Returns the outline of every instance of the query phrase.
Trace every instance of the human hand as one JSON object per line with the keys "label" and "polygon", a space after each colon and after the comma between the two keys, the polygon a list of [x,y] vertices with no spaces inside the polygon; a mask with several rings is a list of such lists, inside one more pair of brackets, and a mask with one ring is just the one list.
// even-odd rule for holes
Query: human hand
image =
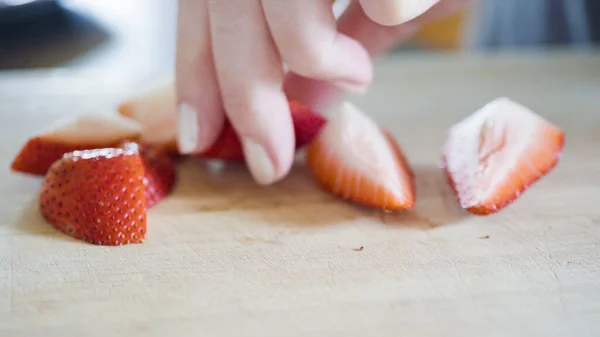
{"label": "human hand", "polygon": [[[385,1],[361,0],[352,2],[337,22],[338,31],[362,44],[372,58],[380,56],[391,49],[412,37],[422,26],[464,8],[475,0],[442,0],[438,2],[431,0],[422,0],[426,5],[422,12],[417,9],[403,17],[398,14],[398,9],[394,13],[392,5],[395,3],[400,5],[411,0],[389,0]],[[339,99],[343,93],[340,89],[326,82],[307,78],[291,72],[286,75],[284,83],[284,89],[289,98],[296,100],[317,111],[325,111]],[[397,21],[396,26],[386,26],[383,24],[392,24]],[[376,7],[368,9],[369,5]],[[385,7],[389,10],[381,10]]]}
{"label": "human hand", "polygon": [[[286,94],[307,104],[334,97],[344,90],[364,92],[372,79],[371,57],[389,48],[415,29],[421,17],[426,17],[450,7],[449,3],[467,1],[463,0],[443,0],[434,6],[434,0],[412,0],[428,4],[421,11],[414,9],[408,14],[399,11],[396,4],[404,5],[410,0],[362,0],[353,2],[336,26],[330,0],[179,0],[176,72],[176,88],[179,107],[179,146],[182,153],[199,153],[211,146],[221,131],[226,115],[241,138],[247,163],[256,181],[261,184],[270,184],[282,178],[289,172],[294,156],[294,133]],[[371,19],[382,24],[392,24],[412,20],[400,26],[387,27],[374,23]],[[284,61],[291,72],[286,76],[283,67]]]}

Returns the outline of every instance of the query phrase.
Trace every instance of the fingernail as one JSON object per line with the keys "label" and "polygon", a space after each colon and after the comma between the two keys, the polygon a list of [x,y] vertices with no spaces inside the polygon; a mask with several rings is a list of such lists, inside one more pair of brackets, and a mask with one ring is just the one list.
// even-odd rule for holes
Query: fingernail
{"label": "fingernail", "polygon": [[178,129],[178,143],[179,151],[184,154],[189,154],[194,152],[197,150],[199,137],[198,120],[198,116],[196,110],[190,105],[186,103],[179,104]]}
{"label": "fingernail", "polygon": [[396,4],[396,24],[401,24],[405,22],[409,21],[419,16],[424,13],[440,1],[441,0],[393,0]]}
{"label": "fingernail", "polygon": [[374,21],[381,25],[388,26],[394,26],[399,25],[414,19],[424,13],[440,1],[441,0],[388,0],[384,1],[372,1],[366,2],[363,6],[366,14]]}
{"label": "fingernail", "polygon": [[243,138],[242,141],[244,151],[247,164],[254,178],[258,184],[267,185],[275,181],[276,180],[274,166],[267,152],[263,146],[251,139],[247,138]]}
{"label": "fingernail", "polygon": [[361,85],[354,83],[342,80],[337,80],[339,81],[333,81],[332,84],[341,89],[347,92],[358,94],[363,94],[367,91],[368,87],[367,85]]}

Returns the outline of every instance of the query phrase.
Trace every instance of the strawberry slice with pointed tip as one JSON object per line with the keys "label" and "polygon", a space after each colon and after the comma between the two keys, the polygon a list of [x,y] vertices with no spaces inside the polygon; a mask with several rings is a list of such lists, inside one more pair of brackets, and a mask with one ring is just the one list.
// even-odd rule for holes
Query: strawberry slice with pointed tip
{"label": "strawberry slice with pointed tip", "polygon": [[126,141],[120,147],[127,150],[138,151],[143,161],[145,172],[145,177],[144,181],[145,189],[145,195],[147,207],[151,208],[168,196],[172,191],[176,183],[177,173],[174,159],[166,152],[150,145],[142,145],[132,142]]}
{"label": "strawberry slice with pointed tip", "polygon": [[172,153],[178,153],[176,138],[177,126],[177,117],[175,89],[172,80],[170,79],[152,87],[151,89],[141,92],[126,99],[118,105],[117,110],[124,116],[138,121],[142,126],[142,131],[139,140],[140,144],[147,144],[159,149]]}
{"label": "strawberry slice with pointed tip", "polygon": [[388,210],[411,209],[415,204],[415,184],[413,172],[399,146],[391,135],[381,130],[377,124],[350,103],[345,102],[336,115],[331,118],[318,135],[307,147],[306,160],[308,168],[319,183],[328,191],[336,195],[363,205]]}
{"label": "strawberry slice with pointed tip", "polygon": [[53,163],[67,153],[77,150],[114,147],[120,142],[126,139],[136,139],[141,131],[141,126],[135,121],[116,114],[102,114],[90,113],[61,120],[51,126],[45,131],[27,141],[12,162],[11,169],[16,172],[38,175],[44,175]]}
{"label": "strawberry slice with pointed tip", "polygon": [[142,159],[137,151],[117,148],[107,148],[72,152],[65,155],[51,166],[44,179],[39,202],[42,215],[55,228],[77,239],[98,245],[107,245],[111,246],[143,242],[146,236],[146,213],[147,207],[145,195],[145,169]]}
{"label": "strawberry slice with pointed tip", "polygon": [[499,211],[513,202],[527,189],[555,167],[563,150],[565,138],[563,130],[529,109],[507,98],[499,98],[487,104],[470,116],[450,128],[443,149],[443,164],[449,183],[456,194],[462,208],[478,215],[488,215]]}

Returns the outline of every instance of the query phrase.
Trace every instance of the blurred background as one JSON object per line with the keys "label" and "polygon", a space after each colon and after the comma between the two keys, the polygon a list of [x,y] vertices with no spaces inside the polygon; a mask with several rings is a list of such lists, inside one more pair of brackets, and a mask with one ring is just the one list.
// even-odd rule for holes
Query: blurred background
{"label": "blurred background", "polygon": [[[176,6],[176,0],[64,0],[60,1],[44,0],[0,0],[0,70],[43,68],[83,68],[100,69],[104,72],[153,72],[171,68],[174,61]],[[551,47],[589,48],[600,41],[600,0],[475,0],[476,5],[462,12],[426,26],[410,41],[395,51],[399,53],[416,50],[432,52],[458,52],[470,49],[544,48]],[[348,0],[341,0],[336,5],[336,12],[342,11]]]}

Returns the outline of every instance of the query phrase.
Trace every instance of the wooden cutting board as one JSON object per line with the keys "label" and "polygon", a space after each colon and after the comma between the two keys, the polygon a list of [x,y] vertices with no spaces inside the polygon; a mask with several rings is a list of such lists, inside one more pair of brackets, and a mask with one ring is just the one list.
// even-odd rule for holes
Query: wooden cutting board
{"label": "wooden cutting board", "polygon": [[[378,64],[375,83],[368,95],[350,99],[395,133],[416,170],[418,183],[417,209],[402,215],[387,215],[358,208],[320,191],[300,163],[284,181],[269,188],[256,187],[243,167],[214,168],[190,160],[181,166],[181,178],[174,195],[150,211],[147,243],[120,247],[99,247],[72,240],[43,222],[34,204],[41,180],[9,173],[6,167],[24,140],[56,117],[109,107],[149,78],[127,78],[108,74],[41,71],[0,74],[0,165],[5,168],[0,174],[0,336],[347,336],[598,336],[600,312],[600,54],[556,53],[546,54],[469,56],[412,54],[385,59]],[[439,152],[445,129],[497,96],[507,96],[526,105],[565,128],[568,137],[564,155],[558,167],[506,210],[489,217],[470,216],[458,209],[439,172]]]}

